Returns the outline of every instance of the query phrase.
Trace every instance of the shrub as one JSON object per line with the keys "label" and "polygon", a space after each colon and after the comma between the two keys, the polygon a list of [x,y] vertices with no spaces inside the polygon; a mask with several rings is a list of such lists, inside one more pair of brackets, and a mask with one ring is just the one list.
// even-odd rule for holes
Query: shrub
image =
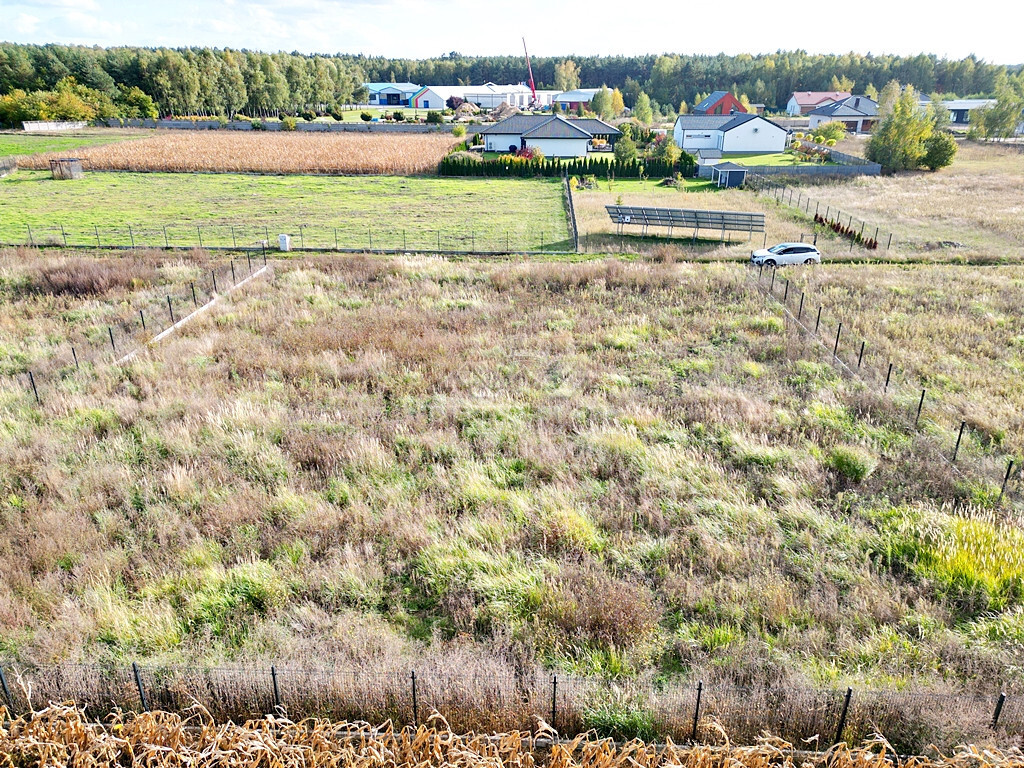
{"label": "shrub", "polygon": [[251,120],[251,126],[253,130],[264,130],[264,126],[262,122],[257,119]]}
{"label": "shrub", "polygon": [[405,118],[404,111],[396,110],[392,113],[391,117],[394,121],[399,122],[404,122]]}
{"label": "shrub", "polygon": [[368,122],[372,120],[372,114],[366,111],[362,111],[360,115],[361,120]]}
{"label": "shrub", "polygon": [[466,129],[464,125],[455,125],[452,129],[452,136],[459,138],[466,136]]}
{"label": "shrub", "polygon": [[344,113],[339,110],[334,110],[330,111],[329,116],[333,119],[338,122],[342,122],[344,119]]}
{"label": "shrub", "polygon": [[822,137],[826,142],[831,139],[837,142],[846,136],[846,128],[845,124],[839,121],[831,121],[820,125],[816,129],[816,136]]}
{"label": "shrub", "polygon": [[866,479],[874,470],[877,465],[877,461],[874,456],[862,448],[854,446],[839,446],[831,450],[826,463],[833,470],[851,482],[859,483]]}
{"label": "shrub", "polygon": [[635,160],[637,156],[637,150],[635,142],[627,136],[623,136],[614,146],[614,152],[615,158],[621,162],[627,162]]}
{"label": "shrub", "polygon": [[483,159],[476,153],[465,151],[456,151],[447,156],[446,160],[453,162],[482,163]]}
{"label": "shrub", "polygon": [[248,117],[240,113],[236,113],[233,117],[233,121],[244,122],[249,120]]}
{"label": "shrub", "polygon": [[297,126],[297,118],[289,116],[282,118],[281,122],[282,126],[282,130],[287,131],[295,131]]}
{"label": "shrub", "polygon": [[922,161],[925,166],[933,171],[949,166],[953,161],[958,149],[957,145],[952,135],[945,131],[936,131],[924,141],[925,154]]}
{"label": "shrub", "polygon": [[307,121],[312,122],[316,120],[317,116],[315,112],[308,110],[298,112],[298,116]]}
{"label": "shrub", "polygon": [[441,112],[432,110],[427,113],[426,122],[428,124],[443,124],[443,117]]}

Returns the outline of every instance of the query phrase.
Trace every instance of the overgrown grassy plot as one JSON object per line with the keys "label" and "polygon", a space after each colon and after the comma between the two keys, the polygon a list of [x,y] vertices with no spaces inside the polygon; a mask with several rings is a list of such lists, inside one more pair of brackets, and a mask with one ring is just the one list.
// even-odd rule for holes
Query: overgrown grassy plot
{"label": "overgrown grassy plot", "polygon": [[955,427],[963,417],[971,429],[965,449],[977,441],[986,446],[996,445],[1012,453],[1024,452],[1024,389],[1018,385],[1024,369],[1024,321],[1018,313],[1024,290],[1018,269],[1007,267],[972,269],[929,267],[857,266],[818,270],[780,270],[776,288],[782,288],[782,280],[792,278],[791,303],[795,308],[799,291],[807,291],[806,306],[811,313],[821,304],[832,334],[838,321],[844,322],[842,356],[856,366],[861,340],[865,342],[864,365],[873,370],[873,379],[884,378],[889,361],[894,363],[897,375],[892,384],[904,384],[916,391],[928,389],[927,407],[944,415],[944,422]]}
{"label": "overgrown grassy plot", "polygon": [[140,246],[199,245],[200,236],[204,246],[250,246],[269,237],[276,246],[278,233],[292,233],[295,247],[408,249],[483,250],[565,248],[570,246],[559,180],[442,179],[418,177],[342,177],[92,173],[76,182],[54,182],[47,173],[22,171],[0,181],[0,242],[27,243],[31,226],[33,241],[94,245],[98,237],[101,245]]}
{"label": "overgrown grassy plot", "polygon": [[[1020,215],[1024,202],[1024,191],[1020,182],[1024,175],[1024,154],[1015,147],[962,142],[953,166],[935,173],[925,171],[878,177],[862,177],[857,180],[814,188],[812,195],[861,219],[876,223],[895,232],[899,252],[931,252],[971,259],[998,260],[1018,255],[1024,245],[1024,221]],[[862,141],[842,149],[863,156]]]}
{"label": "overgrown grassy plot", "polygon": [[958,525],[998,533],[991,520],[963,512],[970,497],[890,403],[841,379],[820,349],[789,333],[735,267],[603,263],[514,266],[355,257],[296,261],[279,270],[275,291],[230,301],[136,364],[69,378],[36,409],[22,385],[0,384],[0,441],[7,559],[1,562],[7,651],[25,659],[73,657],[218,659],[257,653],[299,661],[309,657],[396,674],[410,663],[442,664],[451,638],[466,669],[532,669],[538,661],[580,674],[632,675],[647,671],[740,683],[798,681],[939,682],[982,687],[1017,658],[1017,647],[983,628],[996,621],[1007,638],[1020,623],[1014,582],[986,575],[1011,570],[1006,548],[992,547],[971,580],[957,576]]}

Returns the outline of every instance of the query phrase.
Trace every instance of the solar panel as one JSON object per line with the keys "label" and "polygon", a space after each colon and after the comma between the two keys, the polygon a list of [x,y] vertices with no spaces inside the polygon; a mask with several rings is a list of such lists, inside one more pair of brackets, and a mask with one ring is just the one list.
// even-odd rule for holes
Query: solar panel
{"label": "solar panel", "polygon": [[606,209],[611,219],[616,224],[620,235],[625,225],[637,225],[641,227],[645,235],[649,226],[695,229],[695,233],[701,229],[724,232],[745,232],[749,233],[765,231],[765,215],[761,213],[691,209],[677,209],[634,206],[606,205]]}

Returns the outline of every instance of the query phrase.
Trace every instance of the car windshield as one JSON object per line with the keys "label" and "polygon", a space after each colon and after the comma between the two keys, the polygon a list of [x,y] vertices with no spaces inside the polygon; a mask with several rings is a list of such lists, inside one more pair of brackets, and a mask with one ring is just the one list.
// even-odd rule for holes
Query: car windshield
{"label": "car windshield", "polygon": [[768,249],[769,253],[777,254],[789,247],[785,244],[779,244]]}

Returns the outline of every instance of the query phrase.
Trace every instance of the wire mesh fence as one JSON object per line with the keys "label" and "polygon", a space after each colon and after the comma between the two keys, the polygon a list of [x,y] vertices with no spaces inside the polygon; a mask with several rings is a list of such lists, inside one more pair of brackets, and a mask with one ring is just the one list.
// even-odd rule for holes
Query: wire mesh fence
{"label": "wire mesh fence", "polygon": [[[832,690],[783,686],[741,687],[690,681],[665,683],[568,677],[537,672],[520,675],[509,673],[463,675],[441,669],[421,674],[410,671],[344,670],[298,666],[275,667],[67,666],[28,668],[4,662],[5,703],[13,714],[22,714],[52,702],[72,701],[98,720],[116,710],[134,712],[149,709],[185,714],[200,706],[216,720],[239,722],[277,712],[292,719],[319,717],[339,722],[391,723],[399,729],[443,718],[438,724],[457,732],[501,732],[535,730],[541,719],[553,725],[563,738],[593,730],[604,736],[678,742],[720,742],[725,733],[734,744],[751,744],[767,732],[808,748],[824,749],[840,740],[855,744],[879,732],[904,753],[920,752],[932,744],[944,749],[961,743],[1024,736],[1024,696],[939,693],[892,690]],[[722,730],[707,727],[712,718]]]}
{"label": "wire mesh fence", "polygon": [[532,225],[512,230],[404,227],[378,221],[371,226],[348,224],[344,226],[247,224],[188,224],[174,223],[158,227],[143,227],[128,225],[114,227],[97,224],[52,223],[31,225],[0,222],[0,245],[15,246],[65,247],[78,249],[123,248],[163,248],[248,249],[277,248],[282,235],[289,235],[291,249],[322,251],[358,251],[490,254],[575,251],[571,222],[563,229]]}
{"label": "wire mesh fence", "polygon": [[39,403],[44,398],[50,385],[84,368],[125,361],[136,351],[156,339],[175,325],[210,303],[219,295],[228,293],[268,266],[266,251],[260,251],[205,268],[196,280],[150,290],[116,306],[104,322],[94,322],[81,326],[64,340],[23,366],[13,366],[11,374],[22,379],[27,390]]}
{"label": "wire mesh fence", "polygon": [[854,245],[859,245],[869,250],[881,250],[888,251],[896,240],[894,234],[827,203],[814,199],[803,190],[757,174],[748,174],[744,185],[787,206],[795,207],[824,229],[830,230],[849,240],[851,251]]}
{"label": "wire mesh fence", "polygon": [[747,274],[767,297],[778,302],[796,326],[814,338],[831,363],[847,375],[864,384],[867,390],[894,407],[892,415],[906,430],[915,433],[916,447],[932,461],[945,465],[958,475],[979,479],[985,494],[997,505],[1006,498],[1019,496],[1021,483],[1024,477],[1020,460],[1002,453],[983,435],[974,440],[975,424],[981,422],[932,395],[916,376],[902,367],[897,360],[868,348],[867,341],[857,335],[849,318],[839,318],[816,297],[792,288],[789,279],[779,278],[775,268],[750,269]]}

